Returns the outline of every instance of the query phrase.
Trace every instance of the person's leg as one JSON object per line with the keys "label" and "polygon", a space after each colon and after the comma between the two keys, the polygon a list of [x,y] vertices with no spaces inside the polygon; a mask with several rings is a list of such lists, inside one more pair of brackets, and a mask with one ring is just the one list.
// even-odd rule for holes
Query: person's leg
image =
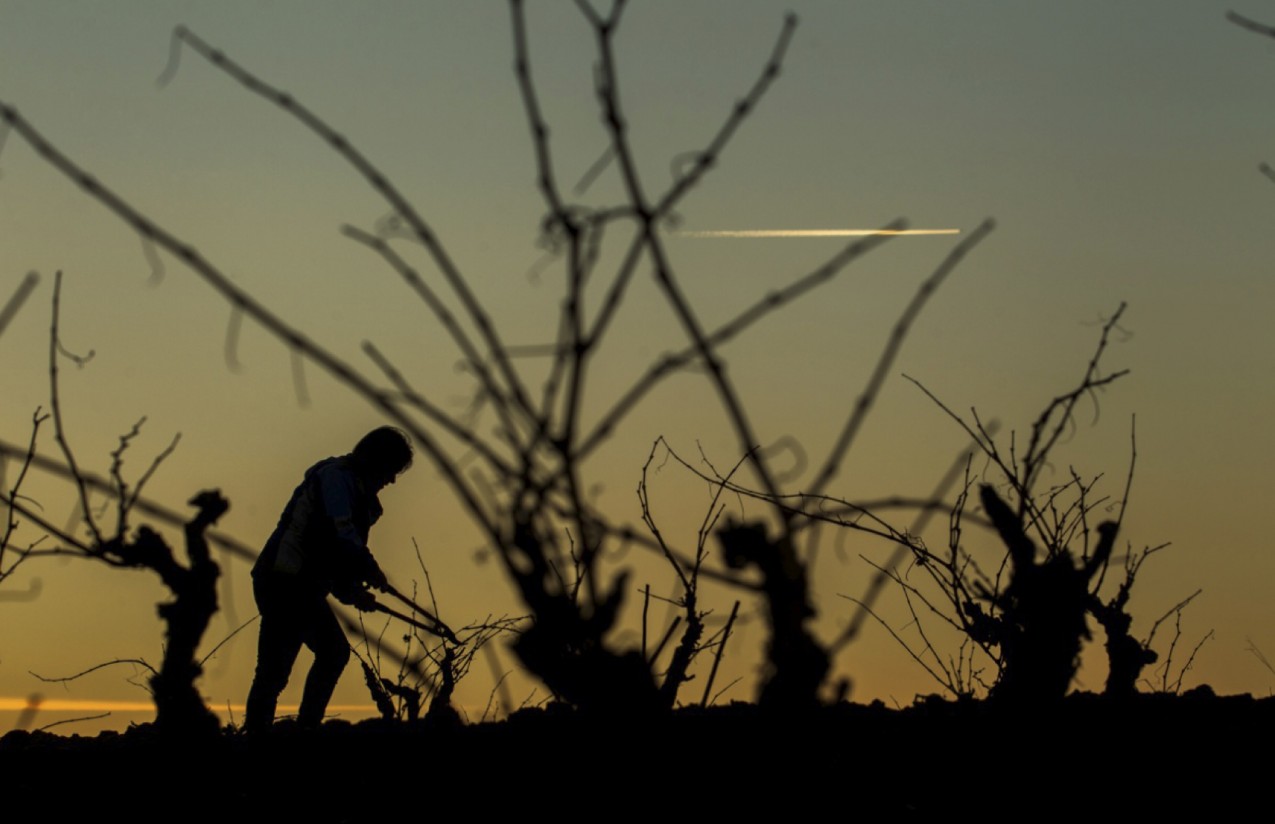
{"label": "person's leg", "polygon": [[325,598],[319,597],[307,608],[303,642],[314,653],[315,659],[305,683],[298,719],[301,726],[316,727],[322,722],[326,709],[339,678],[350,658],[350,649],[345,634]]}
{"label": "person's leg", "polygon": [[297,599],[284,587],[265,579],[254,578],[254,595],[260,611],[258,654],[256,670],[246,704],[244,726],[247,732],[266,732],[273,724],[278,698],[286,685],[303,641],[303,626],[298,620]]}

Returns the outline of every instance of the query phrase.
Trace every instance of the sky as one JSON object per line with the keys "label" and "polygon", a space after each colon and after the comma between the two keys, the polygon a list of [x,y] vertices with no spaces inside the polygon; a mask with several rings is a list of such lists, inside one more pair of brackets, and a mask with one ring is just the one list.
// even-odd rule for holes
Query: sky
{"label": "sky", "polygon": [[[1275,444],[1270,418],[1275,189],[1257,165],[1275,158],[1275,42],[1227,23],[1227,9],[1275,22],[1275,7],[1194,0],[1046,2],[641,2],[627,8],[616,42],[622,101],[643,182],[660,192],[677,157],[704,147],[761,71],[790,9],[800,20],[776,82],[681,208],[666,243],[683,290],[709,328],[834,256],[845,237],[701,238],[695,231],[871,229],[903,216],[912,227],[971,231],[990,216],[997,226],[936,292],[911,331],[830,493],[849,499],[926,495],[966,443],[964,432],[903,375],[916,378],[953,410],[1000,421],[1006,438],[1082,377],[1104,320],[1128,302],[1103,366],[1131,370],[1082,410],[1051,466],[1051,478],[1103,475],[1097,489],[1117,500],[1128,471],[1136,415],[1137,466],[1122,535],[1134,549],[1172,542],[1143,568],[1132,602],[1136,634],[1197,588],[1204,591],[1182,615],[1183,646],[1214,632],[1183,683],[1267,695],[1275,680],[1252,649],[1275,655],[1274,563],[1262,511]],[[169,83],[158,86],[179,23],[311,108],[377,164],[429,221],[509,344],[553,341],[563,270],[537,243],[545,211],[513,64],[509,10],[502,2],[0,2],[0,96],[83,168],[215,263],[234,283],[339,356],[376,376],[360,345],[371,340],[430,398],[459,415],[473,392],[454,347],[433,317],[379,258],[339,233],[345,223],[372,231],[391,210],[354,171],[301,125],[185,50]],[[199,489],[219,486],[233,507],[218,527],[250,547],[262,545],[306,466],[345,450],[384,418],[347,388],[308,366],[300,394],[287,347],[248,321],[228,357],[229,305],[173,257],[156,273],[138,236],[9,133],[0,152],[0,302],[32,271],[39,285],[0,337],[0,439],[25,444],[36,408],[49,409],[48,331],[54,272],[63,271],[62,343],[89,363],[61,363],[63,421],[80,463],[102,475],[120,435],[147,418],[124,463],[134,479],[178,432],[182,441],[147,487],[147,496],[176,510]],[[721,350],[764,445],[795,438],[811,461],[787,486],[807,485],[865,383],[900,311],[961,236],[893,237],[811,295],[786,307]],[[117,708],[146,698],[135,667],[119,664],[66,684],[41,683],[116,659],[159,660],[161,637],[154,607],[166,594],[152,575],[73,558],[36,558],[3,582],[0,598],[0,730],[11,728],[27,695],[45,696],[35,725],[69,717],[51,701],[119,702],[109,718],[62,728],[84,732],[146,718]],[[456,625],[524,611],[448,484],[423,455],[386,493],[370,546],[400,589],[424,584],[415,539],[444,617]],[[702,372],[689,369],[647,396],[584,469],[595,503],[617,523],[641,524],[636,488],[654,440],[662,435],[688,460],[732,466],[742,450]],[[530,59],[564,188],[583,176],[608,145],[595,94],[593,37],[573,3],[529,4]],[[628,296],[587,387],[586,414],[598,415],[653,360],[687,342],[645,267]],[[874,624],[834,661],[856,700],[905,704],[940,687]],[[827,535],[811,570],[818,636],[833,638],[889,547],[854,536]],[[658,459],[648,480],[654,516],[680,546],[692,546],[710,491],[674,462]],[[499,676],[513,706],[545,698],[502,646],[476,661],[457,694],[472,719],[483,715]],[[255,660],[253,625],[217,650],[200,685],[212,705],[239,714]],[[722,700],[752,698],[765,634],[758,604],[744,596],[741,624],[723,659]],[[631,568],[634,585],[616,645],[638,642],[642,585],[671,596],[674,576],[660,558],[632,547],[606,559],[607,575]],[[207,650],[255,615],[246,562],[223,557],[223,608],[208,632]],[[56,523],[71,524],[75,505],[68,484],[41,474],[25,490]],[[578,199],[593,206],[619,202],[623,190],[613,164]],[[333,699],[354,717],[369,700],[353,666]],[[878,612],[907,638],[914,629],[898,591],[886,591]],[[711,586],[704,597],[719,623],[740,593]],[[1076,686],[1101,689],[1103,662],[1086,655]],[[423,254],[399,244],[430,282],[443,287]],[[974,529],[966,540],[991,559],[996,541]],[[601,265],[614,267],[623,244],[609,237]],[[756,517],[759,506],[737,498],[727,513]],[[517,361],[534,386],[544,366],[530,358]],[[38,451],[59,455],[48,421]],[[946,542],[945,518],[926,542]],[[282,703],[299,698],[299,671]]]}

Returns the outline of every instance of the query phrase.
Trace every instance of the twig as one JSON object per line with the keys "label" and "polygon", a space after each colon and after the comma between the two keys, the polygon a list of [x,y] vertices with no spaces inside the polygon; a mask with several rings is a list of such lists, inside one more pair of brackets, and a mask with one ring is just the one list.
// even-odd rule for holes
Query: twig
{"label": "twig", "polygon": [[640,649],[644,660],[650,660],[648,657],[648,630],[649,622],[648,618],[651,595],[650,583],[644,586],[644,594],[641,621],[641,645]]}
{"label": "twig", "polygon": [[1197,644],[1193,649],[1187,660],[1183,665],[1179,672],[1173,688],[1174,693],[1180,693],[1183,680],[1186,674],[1193,666],[1194,661],[1199,651],[1207,641],[1214,637],[1216,631],[1210,630]]}
{"label": "twig", "polygon": [[[885,564],[879,567],[858,602],[868,614],[893,573],[915,547],[914,543],[905,542],[895,547]],[[955,458],[932,492],[930,500],[941,501],[960,477],[963,469],[967,472],[974,453],[975,444]],[[830,651],[835,652],[852,642],[859,635],[865,616],[861,613],[853,616],[846,628],[830,646]],[[934,510],[927,508],[920,512],[908,530],[908,535],[920,535],[928,525]],[[992,422],[992,431],[996,431],[997,423]]]}
{"label": "twig", "polygon": [[501,534],[486,512],[470,485],[432,437],[401,411],[392,399],[345,363],[275,315],[241,289],[196,250],[148,218],[79,167],[50,143],[24,118],[10,106],[0,103],[0,117],[52,166],[76,183],[91,197],[159,246],[177,257],[234,306],[250,316],[291,349],[301,351],[339,381],[380,410],[391,420],[408,431],[429,456],[472,517],[496,544],[500,542]]}
{"label": "twig", "polygon": [[143,659],[137,658],[119,658],[101,663],[70,676],[60,677],[45,677],[29,670],[28,673],[42,682],[51,683],[64,683],[76,680],[95,671],[111,666],[123,664],[130,664],[143,667],[153,675],[158,672],[155,668]]}
{"label": "twig", "polygon": [[[182,527],[188,518],[174,510],[163,506],[148,498],[137,497],[132,506],[149,517],[171,526]],[[244,543],[224,534],[210,531],[207,535],[208,540],[230,554],[243,560],[252,561],[257,557],[257,550]],[[32,455],[30,464],[38,469],[52,473],[66,480],[72,480],[74,476],[67,466],[39,455]],[[93,491],[114,495],[112,484],[98,476],[88,473],[80,473],[79,478]],[[0,440],[0,457],[20,457],[26,454],[26,449]],[[60,540],[68,541],[68,536],[42,520],[39,524],[42,528],[56,533]],[[88,551],[88,547],[72,537],[70,541],[79,549]],[[34,512],[27,515],[32,518]]]}
{"label": "twig", "polygon": [[220,641],[207,653],[198,661],[199,666],[201,667],[216,654],[217,651],[244,629],[260,618],[260,614],[258,613],[235,629]]}
{"label": "twig", "polygon": [[[721,484],[726,491],[769,503],[787,516],[799,516],[806,521],[823,521],[881,537],[894,542],[909,543],[907,535],[896,530],[887,522],[877,517],[866,507],[838,499],[810,496],[804,493],[773,496],[764,491],[751,489],[730,481],[727,477],[713,470],[711,474],[707,474],[683,458],[666,444],[670,456],[684,467],[701,479],[714,485]],[[834,502],[857,516],[864,516],[880,527],[867,526],[859,522],[857,518],[848,520],[834,513],[811,511],[806,504],[808,500],[813,503]],[[795,531],[804,528],[809,524],[796,523],[791,527]],[[794,505],[787,502],[796,500],[798,504]]]}
{"label": "twig", "polygon": [[251,92],[264,98],[295,118],[323,140],[340,156],[352,166],[410,228],[418,241],[428,250],[435,263],[470,315],[511,389],[515,400],[523,409],[530,410],[519,380],[508,360],[498,334],[457,268],[433,232],[411,204],[384,174],[340,134],[290,95],[261,80],[214,48],[184,26],[178,26],[173,33],[174,39],[187,45],[217,68],[237,81]]}
{"label": "twig", "polygon": [[505,671],[498,676],[489,695],[488,700],[479,722],[482,723],[486,721],[490,712],[497,693],[502,687],[506,678],[507,678],[511,671]]}
{"label": "twig", "polygon": [[[717,647],[701,700],[701,706],[708,706],[711,691],[727,642],[730,637],[733,626],[738,614],[741,602],[737,599],[733,605],[732,610],[723,629],[721,639]],[[728,689],[730,685],[723,689]]]}
{"label": "twig", "polygon": [[[951,679],[941,676],[900,636],[896,630],[867,604],[862,601],[851,596],[840,594],[841,597],[857,605],[862,613],[865,613],[883,627],[896,642],[918,664],[942,687],[952,693],[954,697],[961,697],[960,693],[952,686]],[[934,652],[926,641],[926,651]]]}
{"label": "twig", "polygon": [[857,400],[852,414],[840,433],[823,466],[813,480],[810,493],[819,496],[839,470],[840,465],[872,406],[899,352],[911,326],[931,296],[968,253],[994,229],[995,221],[989,218],[956,245],[929,277],[924,280],[908,305],[895,323],[887,343],[875,366],[867,384]]}
{"label": "twig", "polygon": [[93,715],[61,720],[36,728],[35,732],[45,732],[53,728],[66,724],[76,723],[86,721],[97,720],[110,717],[112,713],[108,711],[103,713]]}
{"label": "twig", "polygon": [[1180,615],[1183,609],[1187,606],[1198,596],[1203,592],[1202,588],[1197,590],[1164,613],[1160,618],[1155,621],[1144,643],[1144,647],[1150,648],[1160,625],[1172,615],[1176,614]]}
{"label": "twig", "polygon": [[167,447],[159,453],[139,479],[128,501],[127,507],[130,511],[138,503],[143,489],[163,461],[172,455],[180,441],[181,435],[177,432]]}
{"label": "twig", "polygon": [[1269,671],[1275,675],[1275,668],[1251,639],[1246,639],[1247,643],[1245,650],[1250,653]]}
{"label": "twig", "polygon": [[[6,495],[0,498],[0,502],[66,544],[70,549],[54,549],[30,550],[22,553],[27,556],[36,555],[50,555],[71,553],[92,556],[96,556],[95,549],[55,526],[16,499]],[[111,563],[110,559],[103,558],[106,562]]]}
{"label": "twig", "polygon": [[[706,344],[714,350],[730,341],[755,323],[834,277],[854,261],[888,240],[889,234],[878,234],[851,241],[819,267],[781,289],[768,294],[706,336]],[[696,361],[701,355],[700,347],[693,344],[676,353],[666,355],[651,365],[647,370],[606,412],[583,439],[577,453],[585,456],[609,436],[620,421],[664,377]],[[886,225],[885,230],[902,228],[907,224],[901,219]]]}
{"label": "twig", "polygon": [[658,660],[661,655],[663,650],[670,640],[682,620],[682,615],[676,615],[658,644],[647,660],[652,665]]}
{"label": "twig", "polygon": [[664,441],[661,436],[654,441],[647,459],[643,465],[639,482],[637,488],[637,495],[641,510],[641,516],[643,521],[676,574],[684,590],[690,590],[692,585],[687,573],[669,548],[651,512],[647,482],[647,473],[658,448]]}
{"label": "twig", "polygon": [[233,373],[240,373],[243,365],[238,361],[237,353],[243,319],[243,312],[239,309],[232,306],[228,318],[223,351],[224,358],[227,368]]}
{"label": "twig", "polygon": [[[1126,304],[1122,302],[1102,329],[1099,342],[1086,369],[1084,377],[1076,389],[1055,399],[1046,407],[1032,427],[1032,434],[1024,462],[1023,474],[1017,483],[1024,492],[1033,489],[1035,479],[1045,463],[1045,459],[1059,439],[1070,421],[1079,398],[1128,374],[1128,370],[1120,370],[1104,377],[1098,377],[1099,363],[1109,341],[1110,333],[1117,325],[1126,308]],[[1062,410],[1057,423],[1050,432],[1046,434],[1050,420],[1057,409]]]}
{"label": "twig", "polygon": [[666,215],[701,179],[714,166],[728,143],[745,119],[756,107],[775,79],[779,76],[786,52],[798,23],[797,15],[790,13],[785,16],[783,26],[770,56],[761,74],[745,96],[737,101],[730,114],[706,148],[689,168],[662,197],[654,210],[655,215]]}
{"label": "twig", "polygon": [[720,690],[712,696],[710,700],[706,703],[709,705],[715,704],[719,698],[727,692],[731,688],[737,684],[742,680],[740,677],[736,677]]}
{"label": "twig", "polygon": [[100,546],[103,542],[103,538],[93,518],[88,498],[88,491],[66,437],[62,420],[58,386],[58,373],[57,360],[60,341],[58,331],[59,311],[62,273],[59,269],[55,276],[52,304],[49,356],[50,400],[55,432],[55,439],[62,451],[78,492],[83,519],[92,535],[94,544]]}
{"label": "twig", "polygon": [[462,354],[465,364],[477,376],[487,397],[494,401],[495,407],[507,430],[513,430],[513,426],[505,400],[498,385],[487,368],[486,361],[479,353],[466,333],[457,322],[454,316],[425,282],[418,272],[393,250],[386,241],[350,225],[344,225],[341,231],[348,237],[370,248],[378,254],[394,269],[422,300],[448,332]]}
{"label": "twig", "polygon": [[0,335],[2,335],[9,324],[34,290],[39,280],[38,273],[31,271],[26,274],[13,294],[0,311]]}
{"label": "twig", "polygon": [[1226,12],[1226,19],[1233,24],[1262,35],[1275,38],[1275,27],[1260,23],[1233,11]]}
{"label": "twig", "polygon": [[[40,426],[50,415],[41,413],[41,409],[37,407],[32,416],[32,427],[31,436],[24,454],[21,458],[21,466],[13,483],[9,488],[6,500],[15,500],[20,496],[20,491],[35,457],[35,450]],[[5,510],[3,530],[0,534],[0,582],[8,577],[22,560],[21,556],[7,568],[3,566],[4,555],[8,549],[14,533],[18,527],[18,521],[14,516],[14,510],[10,507]],[[7,456],[0,452],[1,463]],[[0,480],[4,474],[0,467]]]}
{"label": "twig", "polygon": [[122,476],[123,455],[133,439],[140,434],[140,429],[146,420],[144,416],[133,425],[130,431],[119,437],[118,447],[110,453],[111,461],[110,476],[116,488],[117,510],[117,527],[115,532],[116,536],[123,536],[127,531],[127,518],[128,510],[127,503],[129,498],[127,486]]}
{"label": "twig", "polygon": [[[615,29],[611,23],[594,25],[601,65],[598,75],[598,96],[628,199],[640,222],[640,231],[652,261],[655,279],[705,366],[743,451],[748,452],[758,441],[732,381],[726,373],[696,314],[683,294],[670,266],[656,227],[657,219],[679,199],[714,161],[718,153],[779,71],[779,65],[797,18],[789,14],[771,60],[748,96],[740,102],[699,163],[670,189],[658,206],[650,206],[640,183],[634,154],[628,140],[627,125],[622,115],[612,42]],[[755,451],[750,453],[750,462],[766,493],[778,496],[779,490],[762,457]],[[618,18],[621,5],[613,9],[613,18]],[[785,535],[780,547],[788,545],[785,518]]]}

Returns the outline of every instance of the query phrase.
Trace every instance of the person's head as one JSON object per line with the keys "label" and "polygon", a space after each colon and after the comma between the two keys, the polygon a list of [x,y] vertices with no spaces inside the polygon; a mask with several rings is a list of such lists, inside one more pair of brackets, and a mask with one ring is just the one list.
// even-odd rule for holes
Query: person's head
{"label": "person's head", "polygon": [[411,465],[413,458],[413,450],[410,440],[406,434],[397,428],[385,426],[371,431],[356,444],[352,453],[355,465],[364,479],[378,489],[392,482],[397,476]]}

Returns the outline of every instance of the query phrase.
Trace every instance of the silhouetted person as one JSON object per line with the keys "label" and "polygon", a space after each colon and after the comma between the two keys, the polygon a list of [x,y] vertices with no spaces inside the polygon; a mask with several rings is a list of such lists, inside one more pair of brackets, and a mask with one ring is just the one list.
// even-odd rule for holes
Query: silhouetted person
{"label": "silhouetted person", "polygon": [[252,733],[267,730],[273,722],[278,697],[285,687],[302,643],[313,652],[315,659],[305,682],[298,721],[304,727],[318,727],[350,653],[348,642],[326,599],[328,594],[361,609],[369,609],[376,603],[366,587],[384,589],[387,580],[366,545],[370,528],[383,512],[376,494],[412,463],[412,447],[404,432],[384,426],[365,435],[350,454],[325,459],[310,467],[294,493],[252,570],[254,593],[261,615],[257,665],[245,712],[245,728]]}

